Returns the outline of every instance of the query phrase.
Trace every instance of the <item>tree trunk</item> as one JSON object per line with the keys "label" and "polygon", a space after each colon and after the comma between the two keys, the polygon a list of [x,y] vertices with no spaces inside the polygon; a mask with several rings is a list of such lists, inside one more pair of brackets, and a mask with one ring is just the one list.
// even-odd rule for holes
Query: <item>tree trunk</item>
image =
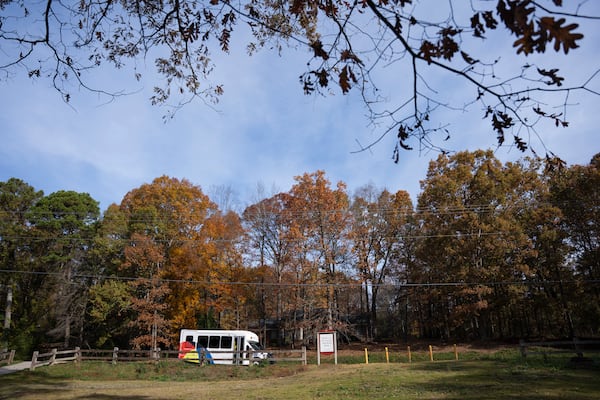
{"label": "tree trunk", "polygon": [[7,287],[6,302],[5,313],[5,317],[3,326],[4,330],[9,330],[11,325],[12,311],[13,294],[12,287],[12,282],[9,282],[8,286]]}
{"label": "tree trunk", "polygon": [[370,316],[371,331],[372,339],[376,340],[378,335],[377,322],[377,296],[378,292],[377,288],[373,285],[371,297]]}
{"label": "tree trunk", "polygon": [[71,317],[68,311],[65,317],[64,344],[64,348],[67,349],[69,348],[71,331],[70,333],[71,325]]}

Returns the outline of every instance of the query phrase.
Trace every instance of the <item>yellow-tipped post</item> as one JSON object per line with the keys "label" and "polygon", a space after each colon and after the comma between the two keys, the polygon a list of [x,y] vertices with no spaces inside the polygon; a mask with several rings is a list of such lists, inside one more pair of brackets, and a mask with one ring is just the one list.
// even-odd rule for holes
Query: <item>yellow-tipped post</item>
{"label": "yellow-tipped post", "polygon": [[409,363],[412,363],[412,357],[411,350],[410,346],[407,346],[407,350],[408,360]]}
{"label": "yellow-tipped post", "polygon": [[433,356],[433,354],[432,345],[429,345],[429,349],[430,361],[432,362],[434,361]]}
{"label": "yellow-tipped post", "polygon": [[385,347],[386,361],[386,363],[390,364],[389,363],[389,356],[388,347]]}
{"label": "yellow-tipped post", "polygon": [[369,364],[368,352],[367,348],[364,349],[365,353],[365,363],[368,364]]}

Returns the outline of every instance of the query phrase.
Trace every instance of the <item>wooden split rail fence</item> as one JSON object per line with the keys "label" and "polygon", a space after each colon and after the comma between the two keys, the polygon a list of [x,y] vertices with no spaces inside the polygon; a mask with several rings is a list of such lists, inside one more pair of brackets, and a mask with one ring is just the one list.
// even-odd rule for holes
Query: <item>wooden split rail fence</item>
{"label": "wooden split rail fence", "polygon": [[34,371],[36,367],[47,365],[51,365],[62,362],[72,361],[76,361],[76,362],[81,360],[81,351],[78,347],[73,350],[66,350],[58,351],[57,349],[53,349],[47,353],[39,353],[38,351],[34,351],[31,362],[30,370]]}
{"label": "wooden split rail fence", "polygon": [[[30,370],[34,370],[40,366],[51,365],[69,361],[80,362],[86,360],[109,361],[115,364],[119,361],[147,361],[172,360],[178,360],[179,351],[173,350],[123,350],[116,347],[112,350],[86,349],[76,348],[72,350],[61,350],[53,349],[49,352],[45,353],[34,352],[32,358]],[[299,362],[306,366],[307,362],[306,347],[301,350],[264,350],[271,353],[275,356],[274,360],[278,362],[282,361]],[[230,355],[232,351],[211,351],[214,360],[219,360],[219,353],[226,353]],[[251,352],[240,352],[241,355]]]}
{"label": "wooden split rail fence", "polygon": [[7,362],[9,365],[13,363],[15,354],[15,350],[2,349],[1,351],[0,349],[0,362]]}

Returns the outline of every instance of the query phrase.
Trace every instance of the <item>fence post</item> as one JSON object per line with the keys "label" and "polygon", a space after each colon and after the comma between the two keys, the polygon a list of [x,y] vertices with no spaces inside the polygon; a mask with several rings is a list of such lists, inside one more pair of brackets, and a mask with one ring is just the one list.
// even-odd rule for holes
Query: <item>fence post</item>
{"label": "fence post", "polygon": [[302,346],[302,363],[303,365],[307,365],[307,351],[306,346]]}
{"label": "fence post", "polygon": [[458,345],[454,344],[454,349],[455,361],[458,361],[459,357],[458,356],[457,346]]}
{"label": "fence post", "polygon": [[11,350],[8,360],[8,361],[9,366],[14,360],[14,358],[16,350],[12,349],[14,350]]}
{"label": "fence post", "polygon": [[75,347],[75,355],[74,359],[75,363],[80,363],[81,361],[81,350],[79,346]]}
{"label": "fence post", "polygon": [[58,349],[54,348],[51,351],[51,357],[48,365],[53,365],[55,363],[57,350]]}
{"label": "fence post", "polygon": [[578,338],[577,337],[573,337],[573,341],[575,353],[576,353],[577,357],[582,358],[583,358],[583,352],[580,347],[580,342]]}
{"label": "fence post", "polygon": [[33,355],[32,356],[31,364],[30,369],[31,371],[35,370],[35,367],[36,365],[39,352],[40,351],[34,351]]}
{"label": "fence post", "polygon": [[524,340],[522,339],[520,339],[519,344],[521,356],[524,358],[527,356],[527,348]]}
{"label": "fence post", "polygon": [[365,357],[365,364],[369,364],[369,361],[368,352],[367,348],[364,349]]}
{"label": "fence post", "polygon": [[412,357],[411,350],[410,346],[407,346],[407,350],[408,360],[409,363],[412,363]]}
{"label": "fence post", "polygon": [[112,362],[113,365],[117,363],[118,353],[119,349],[118,347],[114,347],[113,351]]}
{"label": "fence post", "polygon": [[433,354],[432,345],[429,345],[429,351],[430,361],[432,362],[434,361],[433,356]]}

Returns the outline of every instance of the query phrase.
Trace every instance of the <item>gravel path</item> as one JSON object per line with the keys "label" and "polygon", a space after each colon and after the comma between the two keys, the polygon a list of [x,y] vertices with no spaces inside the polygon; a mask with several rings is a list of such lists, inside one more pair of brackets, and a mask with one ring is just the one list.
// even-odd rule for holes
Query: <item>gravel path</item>
{"label": "gravel path", "polygon": [[31,365],[31,361],[26,361],[24,362],[23,362],[7,365],[0,367],[0,375],[3,375],[19,371],[26,369],[29,369]]}

